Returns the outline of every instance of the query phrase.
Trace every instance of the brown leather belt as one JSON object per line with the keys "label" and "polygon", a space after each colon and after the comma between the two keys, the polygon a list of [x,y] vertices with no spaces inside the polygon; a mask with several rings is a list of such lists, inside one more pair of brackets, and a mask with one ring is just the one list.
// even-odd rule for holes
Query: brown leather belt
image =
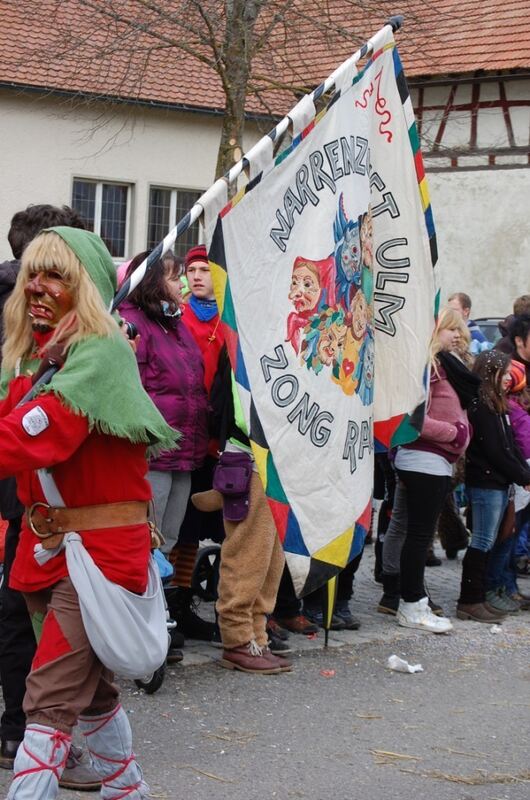
{"label": "brown leather belt", "polygon": [[43,545],[47,548],[52,544],[44,542],[52,537],[57,541],[66,533],[72,531],[88,531],[142,524],[147,523],[148,503],[140,501],[127,501],[117,503],[103,504],[73,508],[53,507],[45,503],[35,502],[26,512],[28,524],[32,531],[43,540]]}

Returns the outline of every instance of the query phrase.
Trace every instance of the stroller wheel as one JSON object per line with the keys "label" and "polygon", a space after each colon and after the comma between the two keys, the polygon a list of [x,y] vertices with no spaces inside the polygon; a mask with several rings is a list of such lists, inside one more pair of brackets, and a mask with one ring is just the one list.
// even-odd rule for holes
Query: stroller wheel
{"label": "stroller wheel", "polygon": [[201,548],[198,552],[191,583],[195,595],[207,602],[215,601],[217,598],[217,585],[219,577],[220,549],[220,545],[214,545]]}
{"label": "stroller wheel", "polygon": [[146,694],[154,694],[163,685],[166,668],[166,663],[164,662],[153,674],[149,680],[137,679],[134,681],[137,687],[143,689]]}

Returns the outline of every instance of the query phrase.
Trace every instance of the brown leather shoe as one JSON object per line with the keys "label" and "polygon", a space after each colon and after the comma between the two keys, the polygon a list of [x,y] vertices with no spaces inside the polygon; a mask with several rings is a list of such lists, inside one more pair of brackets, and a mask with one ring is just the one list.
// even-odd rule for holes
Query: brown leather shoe
{"label": "brown leather shoe", "polygon": [[267,648],[262,648],[263,656],[265,658],[272,664],[278,666],[280,672],[288,672],[292,670],[292,662],[287,658],[283,656],[279,656],[272,653],[269,647],[265,647]]}
{"label": "brown leather shoe", "polygon": [[502,622],[506,616],[483,603],[467,604],[458,603],[456,615],[458,619],[465,620],[470,620],[485,623],[495,624]]}
{"label": "brown leather shoe", "polygon": [[280,626],[274,618],[270,617],[267,621],[266,628],[267,633],[280,639],[283,641],[287,641],[289,638],[289,632],[285,629]]}
{"label": "brown leather shoe", "polygon": [[101,778],[95,771],[91,765],[88,753],[75,745],[72,745],[66,762],[66,766],[59,781],[59,787],[79,791],[98,791],[101,787]]}
{"label": "brown leather shoe", "polygon": [[301,614],[292,617],[282,618],[275,617],[276,622],[283,628],[293,633],[304,634],[309,634],[318,632],[319,628],[316,624],[312,623],[308,618]]}
{"label": "brown leather shoe", "polygon": [[[223,655],[218,664],[227,669],[259,674],[278,674],[283,671],[278,663],[279,659],[274,656],[269,657],[264,654],[263,649],[259,647],[254,640],[249,643],[233,649],[223,649]],[[274,663],[271,659],[271,657],[275,659]]]}

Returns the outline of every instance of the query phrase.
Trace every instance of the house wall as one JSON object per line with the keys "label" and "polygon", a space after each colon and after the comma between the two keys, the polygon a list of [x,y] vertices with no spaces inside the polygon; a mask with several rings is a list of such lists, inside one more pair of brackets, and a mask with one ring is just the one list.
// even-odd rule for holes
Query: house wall
{"label": "house wall", "polygon": [[[116,106],[110,111],[102,105],[72,106],[71,101],[0,90],[0,176],[0,261],[12,257],[6,238],[12,214],[34,203],[71,204],[73,177],[129,183],[132,188],[127,258],[146,247],[149,185],[164,186],[202,191],[209,187],[214,178],[220,134],[220,119],[214,116],[143,108],[128,109],[124,106]],[[260,137],[249,123],[245,146],[249,147]]]}
{"label": "house wall", "polygon": [[[2,177],[0,196],[0,260],[12,257],[6,238],[12,214],[32,203],[70,204],[73,176],[110,181],[124,181],[133,186],[127,257],[145,248],[147,224],[149,185],[205,190],[213,180],[221,125],[218,117],[153,109],[116,107],[109,112],[104,106],[74,107],[70,101],[0,90],[0,173]],[[439,152],[433,155],[433,145],[443,112],[424,112],[422,122],[425,158],[437,231],[440,257],[438,272],[443,301],[452,291],[465,291],[472,297],[474,316],[505,316],[517,294],[530,293],[530,167],[527,154],[497,155],[495,167],[488,166],[489,153],[510,148],[501,109],[487,109],[479,114],[476,147],[482,154],[476,155],[469,151],[470,111],[456,111],[449,115]],[[530,108],[527,104],[510,110],[516,148],[528,148]],[[507,99],[530,100],[530,80],[505,81]],[[445,105],[450,88],[446,86],[424,89],[423,105]],[[496,83],[481,86],[481,98],[495,100],[499,93]],[[471,86],[461,85],[455,96],[455,103],[470,102]],[[246,150],[261,135],[253,125],[247,127]],[[451,159],[444,151],[459,150],[458,168],[451,167]],[[417,88],[411,92],[415,106],[419,101]]]}
{"label": "house wall", "polygon": [[[471,126],[472,112],[468,106],[473,98],[471,84],[459,84],[452,99],[452,110],[447,110],[452,86],[424,86],[421,96],[418,87],[412,90],[411,95],[417,114],[438,239],[439,259],[437,272],[443,301],[454,291],[464,291],[471,296],[473,303],[472,316],[504,316],[511,311],[514,297],[530,292],[530,165],[529,161],[530,99],[530,79],[510,79],[503,76],[501,80],[507,103],[505,110],[495,105],[502,99],[499,81],[481,82],[474,99],[491,105],[476,109],[476,130],[473,142]],[[446,107],[445,127],[440,128]]]}
{"label": "house wall", "polygon": [[517,296],[530,293],[530,168],[522,169],[428,174],[428,178],[437,233],[439,256],[437,270],[443,303],[453,291],[464,291],[473,299],[472,313],[474,317],[498,316],[503,317],[511,312],[513,301]]}

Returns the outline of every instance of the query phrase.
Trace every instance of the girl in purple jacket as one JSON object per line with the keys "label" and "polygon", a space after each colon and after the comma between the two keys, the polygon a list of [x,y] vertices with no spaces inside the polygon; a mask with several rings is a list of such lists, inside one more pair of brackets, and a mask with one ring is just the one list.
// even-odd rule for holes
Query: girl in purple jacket
{"label": "girl in purple jacket", "polygon": [[[175,574],[170,585],[177,587],[166,592],[169,609],[181,633],[189,637],[211,639],[214,626],[202,620],[192,612],[191,576],[199,541],[182,540],[179,534],[191,489],[191,472],[203,465],[208,446],[207,413],[207,396],[204,384],[204,366],[202,354],[193,337],[181,320],[180,304],[182,300],[180,274],[176,260],[165,259],[153,265],[139,285],[119,308],[124,319],[135,324],[139,334],[136,356],[143,386],[167,422],[183,433],[177,449],[160,453],[150,461],[148,478],[152,488],[155,519],[165,541],[160,550],[174,562]],[[127,277],[143,261],[148,253],[141,253],[132,260],[127,271]]]}
{"label": "girl in purple jacket", "polygon": [[501,619],[504,614],[517,611],[519,607],[504,593],[502,572],[506,561],[509,538],[498,533],[505,525],[505,515],[509,506],[510,490],[513,483],[530,489],[530,469],[518,449],[508,413],[507,392],[511,384],[510,359],[506,354],[495,350],[479,354],[472,369],[481,380],[478,397],[471,405],[468,413],[474,436],[466,453],[466,492],[472,511],[472,538],[462,564],[461,592],[457,607],[458,618],[490,623],[494,614]]}
{"label": "girl in purple jacket", "polygon": [[[515,530],[513,536],[493,546],[492,555],[499,548],[499,556],[504,557],[497,573],[490,573],[489,589],[507,597],[512,602],[514,612],[517,607],[524,610],[530,609],[530,597],[521,593],[517,584],[517,559],[524,554],[527,547],[528,526],[530,521],[530,493],[515,485]],[[512,428],[515,442],[523,458],[530,464],[530,395],[526,382],[526,371],[524,365],[517,361],[512,361],[509,368],[510,382],[507,399],[509,420]]]}

